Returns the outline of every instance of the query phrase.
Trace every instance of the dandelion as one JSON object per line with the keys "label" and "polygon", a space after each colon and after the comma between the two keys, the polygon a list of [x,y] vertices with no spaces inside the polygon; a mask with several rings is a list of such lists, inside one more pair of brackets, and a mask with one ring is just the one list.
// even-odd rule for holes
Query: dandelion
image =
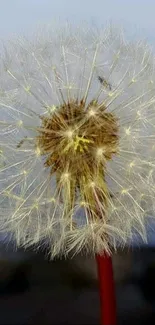
{"label": "dandelion", "polygon": [[[107,29],[81,28],[66,25],[61,28],[52,28],[29,40],[23,38],[5,44],[1,52],[0,69],[1,75],[0,86],[0,232],[10,232],[18,246],[28,247],[34,245],[39,247],[44,244],[48,245],[51,258],[57,256],[78,253],[82,250],[96,254],[100,281],[102,317],[102,325],[114,325],[116,321],[112,276],[112,267],[110,255],[119,245],[125,245],[135,233],[146,241],[145,226],[149,215],[154,213],[155,189],[154,185],[155,173],[155,129],[155,85],[154,58],[149,47],[142,42],[126,41],[122,33],[111,27]],[[105,260],[101,255],[105,253]]]}
{"label": "dandelion", "polygon": [[0,230],[11,232],[18,246],[40,245],[45,241],[49,243],[51,258],[57,255],[80,252],[82,248],[87,251],[100,254],[104,251],[109,254],[119,245],[123,245],[132,238],[132,233],[138,233],[145,241],[146,237],[145,226],[148,216],[154,209],[155,189],[154,185],[155,167],[155,134],[154,130],[155,84],[154,59],[148,46],[141,42],[125,41],[123,34],[111,28],[102,30],[88,28],[84,29],[68,26],[63,28],[51,29],[29,40],[21,39],[11,41],[3,47],[0,63],[1,78],[0,83]]}

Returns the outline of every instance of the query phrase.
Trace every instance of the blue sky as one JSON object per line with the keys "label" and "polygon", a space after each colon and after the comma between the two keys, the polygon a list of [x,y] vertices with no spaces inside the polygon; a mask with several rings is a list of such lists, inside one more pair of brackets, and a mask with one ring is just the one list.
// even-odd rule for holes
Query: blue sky
{"label": "blue sky", "polygon": [[105,21],[112,20],[122,24],[129,29],[130,29],[132,25],[132,30],[139,29],[141,34],[150,39],[155,45],[155,1],[153,0],[100,0],[27,0],[0,0],[0,37],[7,37],[13,34],[17,34],[34,29],[35,25],[46,22],[49,23],[54,19],[67,20],[77,22],[83,20],[90,21],[94,21],[100,24],[105,23]]}

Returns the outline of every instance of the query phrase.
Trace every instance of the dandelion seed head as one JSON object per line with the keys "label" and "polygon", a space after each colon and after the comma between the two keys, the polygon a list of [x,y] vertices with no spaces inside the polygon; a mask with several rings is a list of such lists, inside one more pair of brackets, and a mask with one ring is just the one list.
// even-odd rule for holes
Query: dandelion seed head
{"label": "dandelion seed head", "polygon": [[35,38],[14,40],[7,44],[2,52],[0,64],[1,75],[0,88],[0,230],[12,232],[18,246],[27,247],[45,242],[49,245],[51,257],[71,252],[76,253],[83,249],[87,252],[98,253],[104,250],[110,254],[119,245],[124,246],[136,231],[145,241],[146,237],[145,224],[150,213],[154,214],[155,204],[155,163],[155,108],[155,88],[154,59],[149,46],[138,41],[134,43],[126,40],[122,33],[111,28],[103,29],[70,27],[66,25],[64,28],[50,29]]}

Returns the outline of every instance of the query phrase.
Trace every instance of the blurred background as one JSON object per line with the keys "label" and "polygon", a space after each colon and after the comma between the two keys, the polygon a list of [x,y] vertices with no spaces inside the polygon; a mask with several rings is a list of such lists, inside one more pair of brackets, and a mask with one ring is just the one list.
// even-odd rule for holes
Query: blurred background
{"label": "blurred background", "polygon": [[[49,261],[45,252],[24,251],[20,250],[15,252],[11,244],[1,244],[0,251],[0,325],[24,325],[28,324],[35,325],[57,325],[61,324],[80,325],[99,325],[100,307],[98,289],[98,284],[95,260],[90,256],[78,255],[72,259]],[[117,308],[118,318],[118,325],[153,325],[155,322],[155,248],[150,246],[144,246],[135,248],[127,247],[113,256],[114,275],[116,287]]]}
{"label": "blurred background", "polygon": [[[99,324],[99,302],[96,266],[93,258],[80,255],[73,259],[49,261],[44,251],[37,252],[20,250],[15,251],[14,246],[5,235],[0,235],[0,325],[27,324],[35,325],[58,324]],[[119,25],[123,26],[131,38],[137,35],[141,38],[147,39],[155,49],[155,0],[111,0],[107,1],[101,0],[85,0],[81,1],[67,0],[0,0],[0,40],[7,39],[20,34],[29,34],[37,27],[45,23],[50,24],[53,20],[60,21],[60,24],[67,20],[76,23],[84,21],[99,25],[103,25],[110,20]],[[113,256],[114,272],[116,287],[118,318],[118,325],[131,324],[150,325],[155,323],[155,249],[154,222],[150,221],[148,228],[148,244],[142,244],[136,238],[122,251],[118,249],[118,253]]]}

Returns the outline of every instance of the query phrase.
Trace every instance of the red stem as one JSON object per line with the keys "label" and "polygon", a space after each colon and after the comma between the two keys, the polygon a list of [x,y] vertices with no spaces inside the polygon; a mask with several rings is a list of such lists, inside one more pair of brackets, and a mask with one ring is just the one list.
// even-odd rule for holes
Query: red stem
{"label": "red stem", "polygon": [[104,255],[96,255],[97,266],[98,270],[99,285],[100,295],[101,315],[101,325],[116,325],[116,306],[115,293],[114,284],[113,273],[112,258],[105,253]]}

